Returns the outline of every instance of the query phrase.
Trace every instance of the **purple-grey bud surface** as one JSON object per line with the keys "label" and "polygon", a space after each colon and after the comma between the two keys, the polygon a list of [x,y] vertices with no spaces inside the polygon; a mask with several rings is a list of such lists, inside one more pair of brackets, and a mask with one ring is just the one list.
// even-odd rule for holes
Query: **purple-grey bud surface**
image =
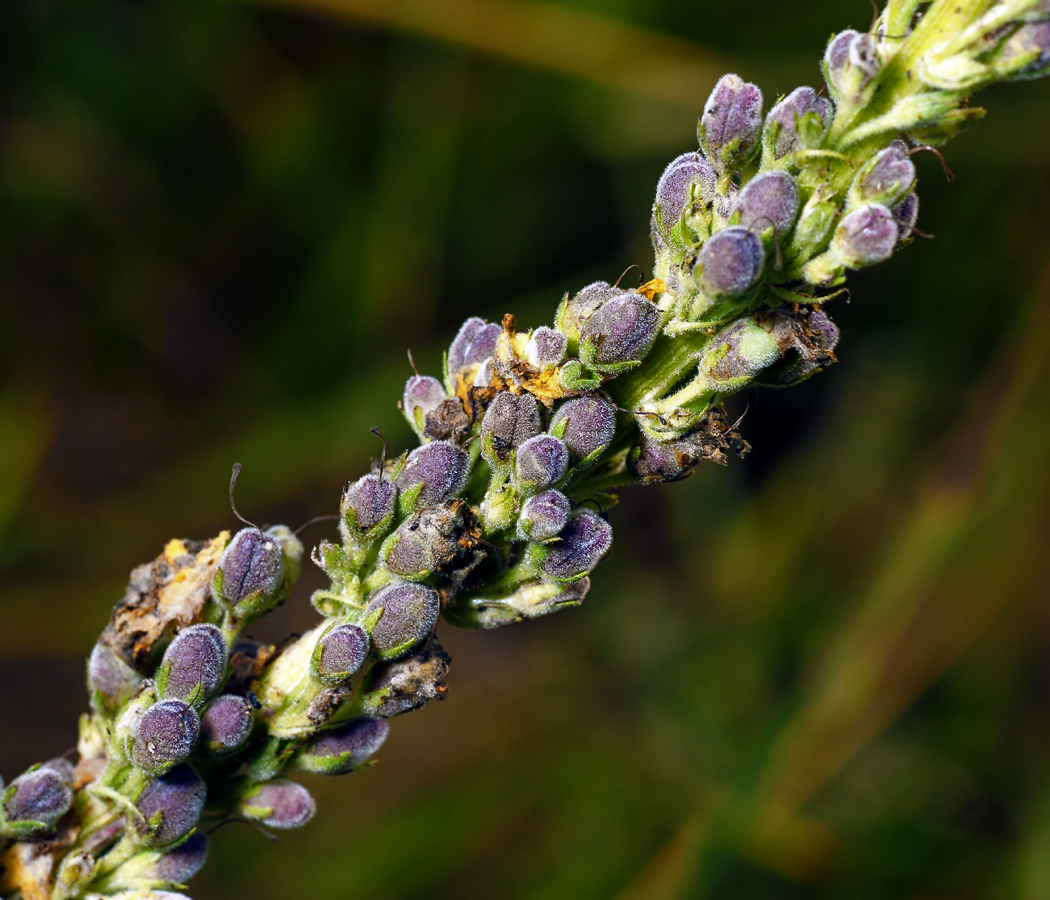
{"label": "purple-grey bud surface", "polygon": [[493,355],[497,340],[502,330],[500,325],[486,322],[477,316],[466,320],[450,346],[448,353],[448,369],[452,378],[462,368],[480,363]]}
{"label": "purple-grey bud surface", "polygon": [[376,527],[394,513],[397,497],[397,489],[393,481],[387,476],[373,473],[362,477],[347,487],[342,497],[341,510],[344,517],[352,510],[356,527],[364,532]]}
{"label": "purple-grey bud surface", "polygon": [[469,472],[469,457],[462,449],[448,441],[435,441],[412,451],[396,476],[394,482],[403,495],[419,484],[423,485],[418,502],[423,505],[437,504],[458,494],[464,488]]}
{"label": "purple-grey bud surface", "polygon": [[357,624],[345,623],[334,626],[320,638],[320,651],[317,658],[317,670],[320,675],[326,677],[339,677],[351,675],[362,666],[369,652],[370,642],[367,632]]}
{"label": "purple-grey bud surface", "polygon": [[[152,780],[141,793],[136,804],[145,821],[140,825],[142,836],[147,838],[152,846],[164,846],[188,834],[198,822],[206,799],[207,785],[189,765],[179,765],[166,774]],[[159,814],[160,820],[155,830],[151,830],[152,819]]]}
{"label": "purple-grey bud surface", "polygon": [[762,113],[763,99],[761,90],[754,84],[746,82],[735,74],[726,74],[718,81],[706,102],[698,130],[701,144],[707,157],[718,170],[722,171],[747,161],[757,148],[762,125]]}
{"label": "purple-grey bud surface", "polygon": [[518,448],[516,462],[516,476],[520,482],[526,483],[542,488],[555,484],[563,478],[567,472],[569,460],[569,451],[564,441],[551,435],[543,434],[530,439]]}
{"label": "purple-grey bud surface", "polygon": [[280,829],[289,829],[301,827],[311,820],[316,812],[316,803],[306,788],[294,782],[283,780],[275,780],[261,784],[247,795],[241,802],[240,809],[243,815],[270,827]]}
{"label": "purple-grey bud surface", "polygon": [[541,427],[539,411],[535,397],[529,393],[515,395],[507,391],[500,391],[491,402],[482,421],[481,430],[482,438],[491,437],[492,449],[500,459],[504,459],[509,451],[516,448],[525,441],[539,434]]}
{"label": "purple-grey bud surface", "polygon": [[218,567],[222,575],[222,594],[228,602],[236,603],[258,591],[264,596],[272,595],[280,588],[284,575],[284,561],[279,542],[272,536],[253,526],[243,529],[236,533],[220,558]]}
{"label": "purple-grey bud surface", "polygon": [[3,806],[4,818],[9,822],[39,823],[51,829],[69,809],[73,800],[72,786],[64,773],[46,765],[18,776],[4,789],[0,785],[0,793],[13,793]]}
{"label": "purple-grey bud surface", "polygon": [[859,268],[884,261],[890,257],[898,240],[899,230],[892,212],[881,204],[870,204],[856,209],[843,217],[836,229],[831,245],[834,252],[845,265],[851,268]]}
{"label": "purple-grey bud surface", "polygon": [[582,576],[590,572],[612,546],[612,528],[604,518],[587,509],[578,509],[560,533],[559,540],[547,546],[541,564],[542,572],[556,580],[566,580]]}
{"label": "purple-grey bud surface", "polygon": [[144,874],[146,877],[173,884],[184,884],[200,871],[207,859],[208,851],[208,839],[202,832],[196,832],[159,858]]}
{"label": "purple-grey bud surface", "polygon": [[825,51],[824,60],[825,73],[829,84],[837,89],[846,70],[849,65],[850,55],[850,47],[856,37],[860,37],[860,33],[852,29],[846,29],[832,37]]}
{"label": "purple-grey bud surface", "polygon": [[[1050,18],[1024,24],[1008,39],[1001,52],[1001,60],[1007,63],[1019,57],[1034,54],[1034,58],[1013,75],[1014,80],[1039,77],[1050,63]],[[1032,12],[1037,15],[1046,15],[1045,11]]]}
{"label": "purple-grey bud surface", "polygon": [[898,243],[910,237],[916,223],[919,209],[919,199],[917,193],[911,192],[897,206],[893,207],[892,212],[898,226]]}
{"label": "purple-grey bud surface", "polygon": [[808,113],[815,112],[819,115],[826,128],[834,114],[833,104],[826,98],[820,97],[812,87],[804,86],[795,89],[772,108],[767,115],[764,128],[771,142],[771,149],[774,159],[779,159],[794,151],[798,144],[797,124],[799,119]]}
{"label": "purple-grey bud surface", "polygon": [[908,154],[908,147],[903,141],[895,140],[887,147],[875,155],[857,176],[851,193],[855,202],[867,203],[872,202],[891,207],[901,202],[914,186],[917,177],[915,166]]}
{"label": "purple-grey bud surface", "polygon": [[567,338],[568,352],[574,352],[582,330],[588,319],[608,301],[627,292],[602,281],[588,284],[572,297],[563,301],[558,310],[556,317],[556,326]]}
{"label": "purple-grey bud surface", "polygon": [[180,700],[163,700],[148,708],[134,726],[132,759],[136,766],[151,774],[162,772],[188,758],[199,735],[200,729],[200,719],[192,707]]}
{"label": "purple-grey bud surface", "polygon": [[697,151],[683,154],[671,161],[662,174],[657,184],[653,215],[659,214],[660,228],[668,234],[681,218],[694,195],[708,201],[714,197],[717,175],[709,162]]}
{"label": "purple-grey bud surface", "polygon": [[580,357],[583,362],[599,371],[605,368],[613,368],[640,361],[647,355],[655,340],[659,329],[660,315],[655,305],[644,297],[636,293],[627,293],[610,300],[594,313],[585,324],[580,335]]}
{"label": "purple-grey bud surface", "polygon": [[556,536],[566,526],[571,510],[570,500],[562,493],[554,490],[548,490],[531,497],[523,504],[518,524],[518,535],[521,540],[545,541]]}
{"label": "purple-grey bud surface", "polygon": [[799,209],[799,191],[794,178],[784,171],[769,171],[758,175],[746,184],[737,195],[733,209],[740,216],[739,225],[760,234],[772,227],[777,240],[782,239],[794,225]]}
{"label": "purple-grey bud surface", "polygon": [[403,411],[410,424],[415,428],[422,429],[427,414],[441,404],[447,397],[443,384],[437,379],[430,376],[414,375],[407,380],[403,394],[402,403]]}
{"label": "purple-grey bud surface", "polygon": [[738,297],[745,293],[757,283],[761,275],[765,260],[765,255],[761,240],[755,233],[741,226],[731,226],[716,233],[706,241],[698,254],[693,273],[699,287],[708,298],[715,299],[726,299]]}
{"label": "purple-grey bud surface", "polygon": [[166,698],[186,700],[199,688],[198,697],[205,698],[215,691],[224,676],[227,658],[227,647],[220,630],[212,624],[197,624],[181,630],[174,638],[164,654],[163,661],[168,666],[162,694]]}
{"label": "purple-grey bud surface", "polygon": [[389,724],[385,719],[362,717],[343,725],[316,735],[302,752],[297,761],[297,767],[305,771],[322,771],[326,774],[344,774],[361,765],[381,747],[389,733]]}
{"label": "purple-grey bud surface", "polygon": [[239,695],[225,694],[212,701],[201,716],[200,741],[211,753],[224,753],[239,747],[247,738],[250,732],[252,723],[252,709],[247,700]]}
{"label": "purple-grey bud surface", "polygon": [[614,438],[616,423],[616,409],[612,402],[602,395],[589,395],[568,400],[559,407],[552,420],[550,428],[552,432],[564,421],[564,431],[561,436],[573,460],[578,461],[604,449]]}
{"label": "purple-grey bud surface", "polygon": [[100,693],[108,707],[114,710],[131,697],[142,681],[142,676],[133,668],[108,644],[97,643],[93,649],[88,662],[88,685],[90,691]]}
{"label": "purple-grey bud surface", "polygon": [[558,365],[566,359],[567,347],[567,340],[564,334],[553,328],[546,326],[542,326],[532,331],[525,348],[525,357],[532,366],[542,371]]}
{"label": "purple-grey bud surface", "polygon": [[366,617],[382,607],[383,614],[372,630],[371,639],[380,657],[390,658],[404,654],[414,645],[429,636],[436,624],[440,609],[439,595],[436,590],[419,584],[392,583],[373,594],[365,610]]}

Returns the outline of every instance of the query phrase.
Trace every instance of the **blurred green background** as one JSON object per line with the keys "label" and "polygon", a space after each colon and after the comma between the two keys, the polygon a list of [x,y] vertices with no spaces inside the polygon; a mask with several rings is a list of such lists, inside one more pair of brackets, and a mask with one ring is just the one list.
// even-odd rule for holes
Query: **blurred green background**
{"label": "blurred green background", "polygon": [[[232,824],[215,835],[211,862],[191,887],[196,900],[511,898],[949,900],[1050,897],[1050,84],[1036,82],[987,92],[988,120],[947,147],[953,185],[932,155],[920,155],[923,240],[852,280],[852,299],[829,308],[843,330],[839,366],[795,389],[760,393],[742,427],[754,454],[676,485],[626,491],[613,515],[617,542],[582,609],[494,633],[443,632],[454,662],[448,700],[398,720],[375,768],[347,779],[307,779],[321,806],[315,822],[271,845],[253,829]],[[549,322],[562,292],[652,261],[646,233],[653,188],[667,160],[695,146],[694,122],[717,75],[730,69],[760,83],[768,98],[818,78],[817,62],[831,31],[870,24],[868,3],[819,0],[684,3],[679,0],[277,0],[271,3],[36,0],[2,7],[0,37],[0,771],[7,777],[74,744],[84,659],[134,565],[153,557],[170,536],[205,537],[233,524],[225,493],[231,463],[244,463],[237,502],[250,518],[296,524],[335,508],[340,488],[379,453],[373,424],[401,449],[411,436],[396,410],[410,346],[422,371],[432,371],[464,316],[516,313],[524,326]],[[298,594],[259,631],[271,639],[310,627],[309,593],[321,578],[309,565]]]}

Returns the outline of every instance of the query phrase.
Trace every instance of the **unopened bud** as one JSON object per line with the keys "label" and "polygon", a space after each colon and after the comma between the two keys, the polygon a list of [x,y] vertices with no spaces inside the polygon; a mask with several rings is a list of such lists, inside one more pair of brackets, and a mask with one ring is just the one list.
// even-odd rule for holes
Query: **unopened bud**
{"label": "unopened bud", "polygon": [[833,95],[853,102],[870,80],[879,73],[880,65],[877,55],[877,43],[874,36],[849,29],[834,36],[829,43],[824,58],[825,79]]}
{"label": "unopened bud", "polygon": [[393,583],[381,589],[373,595],[365,611],[366,617],[380,609],[383,613],[371,631],[371,638],[377,654],[381,659],[393,659],[405,654],[415,645],[431,634],[436,623],[440,609],[439,594],[433,589],[422,585],[405,583]]}
{"label": "unopened bud", "polygon": [[587,320],[581,332],[579,346],[580,359],[595,371],[616,374],[636,365],[647,355],[657,337],[660,321],[660,315],[655,305],[638,293],[628,292],[608,301]]}
{"label": "unopened bud", "polygon": [[509,452],[540,432],[540,418],[537,402],[533,394],[525,393],[517,396],[507,391],[500,391],[489,405],[481,425],[482,446],[487,460],[492,464],[504,460]]}
{"label": "unopened bud", "polygon": [[912,189],[916,180],[915,166],[908,155],[908,150],[903,141],[897,140],[871,158],[857,173],[849,193],[849,206],[855,206],[867,203],[876,203],[890,208],[901,202]]}
{"label": "unopened bud", "polygon": [[394,516],[398,492],[394,482],[384,474],[372,474],[364,476],[348,486],[343,494],[340,508],[342,519],[349,533],[355,537],[367,539],[373,533],[386,527]]}
{"label": "unopened bud", "polygon": [[[196,832],[179,844],[162,855],[147,869],[141,874],[149,879],[176,885],[184,884],[200,871],[207,859],[208,851],[208,839],[202,832]],[[154,895],[162,896],[168,892],[153,891]]]}
{"label": "unopened bud", "polygon": [[559,491],[548,490],[529,498],[523,505],[517,528],[519,540],[546,541],[556,536],[565,527],[571,510],[571,504],[567,497]]}
{"label": "unopened bud", "polygon": [[426,506],[440,503],[457,495],[465,486],[469,473],[469,456],[453,443],[446,441],[436,441],[411,451],[395,478],[396,485],[402,496],[422,484],[416,502],[416,506]]}
{"label": "unopened bud", "polygon": [[683,215],[692,203],[698,200],[706,204],[714,199],[717,175],[709,162],[696,151],[683,154],[672,161],[663,172],[657,186],[653,212],[653,223],[663,237],[669,239],[672,231],[679,223]]}
{"label": "unopened bud", "polygon": [[357,671],[363,664],[368,654],[370,645],[368,633],[360,625],[344,623],[334,626],[324,634],[318,643],[314,656],[314,670],[318,677],[327,683],[337,683],[343,681]]}
{"label": "unopened bud", "polygon": [[236,604],[251,597],[268,598],[275,596],[280,589],[284,578],[284,559],[279,542],[273,535],[268,534],[253,526],[242,529],[235,534],[219,560],[217,576],[221,596],[229,603]]}
{"label": "unopened bud", "polygon": [[573,461],[577,463],[584,460],[593,461],[609,444],[615,435],[616,417],[616,407],[601,394],[569,399],[560,406],[552,419],[550,429],[551,433],[563,440]]}
{"label": "unopened bud", "polygon": [[87,678],[89,690],[100,699],[106,711],[113,713],[131,697],[142,681],[142,676],[133,668],[108,644],[97,643],[89,657]]}
{"label": "unopened bud", "polygon": [[225,671],[227,658],[227,647],[220,630],[212,624],[197,624],[181,630],[172,641],[165,652],[158,680],[161,697],[192,702],[205,698],[215,691],[221,681]]}
{"label": "unopened bud", "polygon": [[5,789],[0,783],[0,800],[2,804],[0,811],[0,834],[22,839],[52,830],[63,815],[70,809],[74,797],[70,781],[63,772],[46,765],[29,771],[16,778]]}
{"label": "unopened bud", "polygon": [[557,483],[566,475],[569,459],[569,451],[564,441],[551,435],[537,435],[518,447],[515,470],[518,481],[532,486],[537,489],[542,489]]}
{"label": "unopened bud", "polygon": [[239,695],[227,694],[214,699],[201,716],[200,741],[208,751],[214,754],[223,754],[239,747],[247,740],[252,724],[252,709],[247,700]]}
{"label": "unopened bud", "polygon": [[555,319],[556,328],[567,338],[567,352],[572,355],[577,353],[582,330],[590,317],[607,302],[615,298],[628,293],[603,281],[599,281],[586,286],[571,298],[566,296],[558,307]]}
{"label": "unopened bud", "polygon": [[525,348],[525,357],[530,364],[541,371],[546,371],[560,364],[566,358],[567,348],[567,340],[564,334],[553,328],[542,326],[532,331]]}
{"label": "unopened bud", "polygon": [[435,637],[405,658],[386,664],[376,666],[371,670],[363,688],[371,715],[387,718],[417,709],[434,699],[443,699],[447,692],[446,682],[451,660]]}
{"label": "unopened bud", "polygon": [[736,74],[727,74],[720,79],[707,100],[698,128],[698,138],[707,157],[720,173],[735,168],[747,162],[758,148],[762,122],[763,95],[757,85],[745,82]]}
{"label": "unopened bud", "polygon": [[282,780],[265,782],[251,790],[242,800],[239,806],[239,811],[244,817],[276,829],[291,829],[301,827],[311,820],[316,812],[316,803],[305,787],[293,782]]}
{"label": "unopened bud", "polygon": [[[834,116],[834,106],[828,99],[818,96],[814,89],[807,87],[798,87],[774,106],[766,116],[763,133],[763,138],[766,150],[775,161],[808,144],[806,130],[815,120],[803,118],[815,116],[819,126],[815,137],[821,136]],[[803,133],[799,133],[800,125]]]}
{"label": "unopened bud", "polygon": [[759,281],[765,263],[765,255],[761,240],[755,233],[741,226],[732,226],[715,233],[705,242],[698,255],[692,274],[700,290],[711,300],[732,299],[743,295]]}
{"label": "unopened bud", "polygon": [[457,374],[461,369],[479,364],[493,355],[497,340],[502,330],[498,324],[490,324],[477,317],[472,317],[465,322],[449,348],[447,361],[450,377],[454,381]]}
{"label": "unopened bud", "polygon": [[559,540],[545,546],[545,552],[540,567],[546,575],[557,581],[571,581],[590,573],[612,546],[612,528],[604,518],[587,509],[578,509],[559,534]]}
{"label": "unopened bud", "polygon": [[737,196],[733,209],[735,215],[739,216],[738,224],[760,235],[771,228],[775,240],[782,240],[794,225],[799,209],[799,191],[794,179],[784,171],[769,171],[758,175],[746,184]]}
{"label": "unopened bud", "polygon": [[199,820],[207,794],[206,784],[189,765],[180,765],[163,775],[151,781],[143,790],[135,804],[143,818],[138,824],[140,836],[149,844],[156,847],[172,843],[190,832]]}
{"label": "unopened bud", "polygon": [[782,355],[781,347],[768,329],[757,322],[754,317],[747,317],[731,324],[713,337],[700,363],[700,368],[712,385],[727,393],[742,387],[763,370],[781,359]]}
{"label": "unopened bud", "polygon": [[180,700],[163,700],[148,708],[137,721],[133,733],[132,759],[135,765],[152,775],[160,774],[188,758],[198,737],[200,729],[200,719],[192,707]]}
{"label": "unopened bud", "polygon": [[477,521],[469,506],[462,501],[454,500],[420,510],[408,517],[382,546],[381,555],[388,569],[395,574],[411,580],[422,579],[452,566],[469,548],[469,537],[477,533]]}
{"label": "unopened bud", "polygon": [[406,383],[402,399],[402,410],[410,425],[420,438],[424,435],[427,414],[438,407],[447,397],[445,389],[441,382],[430,376],[414,375]]}
{"label": "unopened bud", "polygon": [[300,771],[332,775],[346,774],[366,762],[384,743],[389,733],[389,725],[385,719],[364,717],[316,735],[295,758],[294,767]]}
{"label": "unopened bud", "polygon": [[884,261],[890,257],[898,240],[898,225],[891,211],[881,204],[870,204],[856,209],[842,218],[832,239],[831,248],[835,255],[849,268],[860,268]]}

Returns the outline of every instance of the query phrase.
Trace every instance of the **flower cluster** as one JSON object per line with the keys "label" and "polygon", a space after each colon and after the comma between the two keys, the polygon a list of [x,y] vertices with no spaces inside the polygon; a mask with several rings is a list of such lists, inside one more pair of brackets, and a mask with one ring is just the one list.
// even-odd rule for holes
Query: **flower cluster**
{"label": "flower cluster", "polygon": [[[54,898],[171,897],[205,862],[208,844],[200,823],[240,817],[274,829],[298,827],[314,816],[314,799],[291,777],[298,773],[344,774],[363,767],[386,740],[390,718],[444,697],[450,661],[434,634],[440,619],[470,628],[493,628],[580,604],[590,588],[590,574],[613,545],[607,513],[620,486],[681,480],[703,460],[722,462],[748,448],[727,418],[721,399],[755,385],[792,385],[832,363],[840,333],[825,311],[847,271],[885,261],[917,231],[916,150],[945,140],[981,115],[966,103],[969,92],[990,82],[1035,77],[1050,69],[1050,5],[1044,0],[1002,0],[996,3],[891,0],[869,34],[846,30],[829,41],[823,64],[828,96],[801,86],[766,109],[760,89],[731,74],[717,82],[698,124],[698,148],[672,160],[657,184],[651,227],[656,262],[653,279],[633,289],[599,281],[561,299],[552,324],[523,332],[510,314],[499,324],[468,318],[453,341],[438,376],[414,374],[405,385],[400,407],[421,444],[345,486],[339,507],[339,542],[323,541],[310,556],[331,582],[311,598],[323,621],[280,649],[250,640],[245,629],[287,597],[297,578],[304,546],[288,527],[247,527],[207,542],[172,541],[156,560],[137,569],[87,665],[93,713],[82,721],[79,765],[53,759],[0,787],[0,842],[10,841],[0,890]],[[47,852],[28,851],[26,842],[47,837]]]}

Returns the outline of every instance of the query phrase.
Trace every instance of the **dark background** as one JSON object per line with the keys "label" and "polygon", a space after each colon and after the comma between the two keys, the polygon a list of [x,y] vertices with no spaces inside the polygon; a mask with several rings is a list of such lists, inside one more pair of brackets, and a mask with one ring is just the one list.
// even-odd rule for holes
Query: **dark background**
{"label": "dark background", "polygon": [[[583,608],[495,633],[442,632],[455,661],[447,701],[398,720],[375,768],[345,779],[306,778],[321,807],[312,825],[271,845],[254,829],[234,824],[215,834],[211,862],[191,887],[197,900],[518,898],[951,900],[1050,897],[1050,142],[1050,84],[1035,82],[987,91],[988,120],[947,147],[953,185],[932,155],[920,155],[921,229],[937,236],[852,279],[852,299],[829,307],[844,332],[836,368],[792,390],[760,392],[742,427],[755,453],[677,485],[626,491],[613,517],[617,542]],[[469,0],[216,2],[37,0],[2,7],[0,40],[0,771],[6,778],[73,745],[83,696],[83,661],[133,566],[154,556],[170,536],[206,537],[233,525],[225,493],[231,463],[244,463],[237,502],[249,517],[292,524],[335,509],[341,485],[379,453],[374,424],[400,449],[411,437],[396,409],[411,347],[422,371],[432,371],[464,316],[516,313],[524,326],[549,323],[562,292],[652,261],[647,239],[652,190],[667,160],[695,146],[694,122],[718,73],[733,69],[775,95],[818,79],[817,62],[830,32],[871,22],[867,3]],[[297,595],[261,631],[273,640],[314,621],[306,599],[321,577],[309,564]]]}

